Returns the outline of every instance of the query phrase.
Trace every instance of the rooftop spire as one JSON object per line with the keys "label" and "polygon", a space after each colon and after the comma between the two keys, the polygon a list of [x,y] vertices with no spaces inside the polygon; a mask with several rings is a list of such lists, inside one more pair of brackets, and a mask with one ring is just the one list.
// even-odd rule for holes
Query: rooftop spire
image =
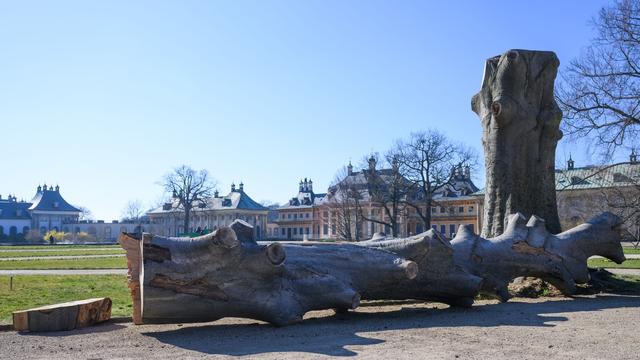
{"label": "rooftop spire", "polygon": [[567,169],[570,170],[574,169],[574,162],[571,156],[571,152],[570,155],[568,162],[567,160]]}

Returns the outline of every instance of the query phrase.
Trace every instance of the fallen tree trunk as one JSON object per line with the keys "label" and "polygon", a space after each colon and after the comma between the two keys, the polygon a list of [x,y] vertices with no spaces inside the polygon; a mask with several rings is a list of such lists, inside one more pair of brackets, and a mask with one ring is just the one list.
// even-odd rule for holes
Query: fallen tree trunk
{"label": "fallen tree trunk", "polygon": [[251,226],[237,219],[230,228],[222,228],[209,235],[193,239],[160,237],[147,234],[141,237],[123,233],[119,240],[127,251],[130,273],[129,280],[134,302],[134,319],[135,323],[192,322],[210,321],[225,317],[244,317],[267,321],[278,326],[299,322],[307,311],[325,309],[347,310],[357,307],[361,299],[414,299],[439,301],[453,305],[470,306],[477,295],[482,292],[506,301],[509,297],[507,286],[512,279],[523,276],[538,277],[550,282],[566,294],[574,294],[576,283],[586,283],[589,278],[586,262],[589,256],[601,255],[619,263],[624,261],[618,230],[620,221],[615,215],[605,213],[587,223],[557,235],[550,234],[541,219],[534,216],[527,222],[521,214],[512,215],[504,235],[488,239],[482,238],[463,225],[450,243],[433,230],[405,239],[379,239],[357,243],[318,243],[310,242],[258,244],[253,240]]}
{"label": "fallen tree trunk", "polygon": [[251,236],[251,226],[237,219],[232,228],[221,228],[211,234],[192,239],[145,236],[141,239],[129,234],[122,234],[119,241],[127,251],[127,257],[137,263],[129,267],[138,271],[130,274],[130,287],[134,301],[140,305],[133,317],[139,319],[138,323],[189,322],[211,321],[224,317],[244,317],[267,321],[278,326],[299,322],[307,311],[322,309],[352,309],[359,305],[361,294],[369,289],[384,289],[401,280],[414,278],[419,270],[415,263],[388,252],[364,248],[351,244],[334,244],[312,243],[258,245]]}
{"label": "fallen tree trunk", "polygon": [[[467,225],[461,225],[454,239],[449,243],[433,230],[407,239],[377,240],[360,243],[364,246],[388,250],[417,263],[421,269],[415,279],[397,284],[394,290],[408,298],[436,300],[453,305],[470,305],[478,292],[506,301],[510,298],[508,287],[509,282],[518,277],[537,277],[551,283],[566,295],[574,295],[577,285],[589,282],[587,260],[590,256],[599,255],[618,263],[625,261],[619,230],[622,220],[610,213],[604,213],[579,226],[554,236],[547,231],[544,220],[534,215],[527,221],[521,213],[510,215],[506,230],[503,235],[487,239],[475,234]],[[411,249],[419,244],[430,251],[421,253]]]}

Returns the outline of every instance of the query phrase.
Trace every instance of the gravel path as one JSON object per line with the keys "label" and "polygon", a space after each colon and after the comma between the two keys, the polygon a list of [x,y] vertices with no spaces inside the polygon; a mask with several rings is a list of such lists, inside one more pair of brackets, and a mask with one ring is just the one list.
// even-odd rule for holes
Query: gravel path
{"label": "gravel path", "polygon": [[75,259],[98,258],[121,257],[123,257],[126,255],[124,254],[100,254],[98,255],[71,255],[49,256],[34,256],[18,257],[14,257],[0,258],[0,261],[9,261],[32,260],[56,260]]}
{"label": "gravel path", "polygon": [[265,359],[309,359],[357,356],[366,359],[546,359],[637,359],[640,334],[637,329],[640,318],[640,297],[607,295],[574,298],[516,299],[506,304],[484,301],[470,309],[455,309],[433,304],[395,304],[380,306],[362,306],[355,312],[334,316],[332,311],[312,312],[302,324],[280,328],[254,321],[230,318],[204,324],[134,326],[130,324],[107,324],[71,332],[28,334],[21,335],[10,331],[0,333],[0,359],[79,359],[146,358],[169,359],[240,356]]}
{"label": "gravel path", "polygon": [[19,270],[0,270],[0,276],[15,275],[112,275],[127,274],[127,269],[85,269],[63,270],[26,270],[23,269]]}

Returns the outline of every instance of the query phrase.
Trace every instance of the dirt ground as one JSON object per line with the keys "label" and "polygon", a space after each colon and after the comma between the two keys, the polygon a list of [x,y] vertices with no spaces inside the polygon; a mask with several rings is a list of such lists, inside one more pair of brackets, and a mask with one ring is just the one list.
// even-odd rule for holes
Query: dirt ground
{"label": "dirt ground", "polygon": [[0,332],[0,359],[83,359],[152,358],[167,359],[242,356],[266,359],[301,359],[325,357],[348,357],[398,359],[557,359],[638,359],[640,355],[640,296],[599,295],[564,298],[515,299],[505,304],[482,300],[471,309],[456,309],[433,303],[392,303],[363,306],[349,314],[334,315],[333,311],[312,312],[302,324],[279,328],[251,320],[225,319],[210,323],[135,326],[128,323],[108,323],[92,328],[69,332],[30,334],[20,334],[10,331]]}

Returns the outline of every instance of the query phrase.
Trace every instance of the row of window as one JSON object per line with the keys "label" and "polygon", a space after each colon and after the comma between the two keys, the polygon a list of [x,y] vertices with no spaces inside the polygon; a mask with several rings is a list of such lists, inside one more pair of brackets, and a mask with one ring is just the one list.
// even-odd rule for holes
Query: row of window
{"label": "row of window", "polygon": [[282,220],[287,219],[309,219],[310,217],[310,213],[308,212],[306,213],[283,213],[281,214],[281,218]]}
{"label": "row of window", "polygon": [[[443,214],[447,213],[451,214],[456,213],[456,207],[451,207],[447,208],[440,206],[442,207],[432,207],[431,209],[431,213],[434,214],[440,213]],[[457,209],[457,213],[465,213],[465,207],[463,206],[458,206]],[[473,213],[474,211],[474,206],[468,206],[466,210],[466,213]]]}

